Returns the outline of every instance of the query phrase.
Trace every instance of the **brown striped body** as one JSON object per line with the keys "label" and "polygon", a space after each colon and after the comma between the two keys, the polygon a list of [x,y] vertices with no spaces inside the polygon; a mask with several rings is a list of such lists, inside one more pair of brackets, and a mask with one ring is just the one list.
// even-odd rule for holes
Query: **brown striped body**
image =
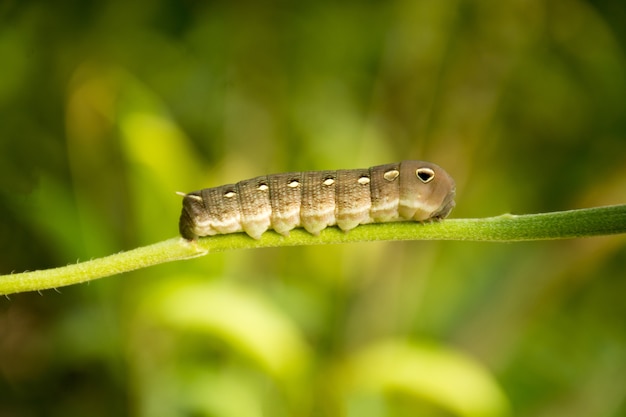
{"label": "brown striped body", "polygon": [[222,186],[193,192],[184,195],[182,212],[179,223],[180,235],[190,240],[198,237],[244,231],[257,240],[268,228],[287,236],[292,228],[301,227],[315,235],[328,226],[336,225],[346,232],[360,224],[406,220],[423,221],[445,218],[454,207],[455,181],[441,168],[434,164],[422,161],[403,161],[364,169],[328,171],[312,171],[267,175]]}

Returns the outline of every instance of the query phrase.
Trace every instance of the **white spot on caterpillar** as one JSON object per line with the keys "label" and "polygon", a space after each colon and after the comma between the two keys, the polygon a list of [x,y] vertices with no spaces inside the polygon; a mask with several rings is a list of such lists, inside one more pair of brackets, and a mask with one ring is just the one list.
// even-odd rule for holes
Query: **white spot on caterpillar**
{"label": "white spot on caterpillar", "polygon": [[334,184],[335,182],[336,181],[332,178],[327,178],[327,179],[323,181],[323,185],[329,186]]}
{"label": "white spot on caterpillar", "polygon": [[226,198],[231,198],[235,196],[236,194],[236,193],[232,191],[229,191],[224,194],[225,199]]}
{"label": "white spot on caterpillar", "polygon": [[291,188],[295,188],[299,186],[300,184],[297,180],[293,180],[286,185]]}
{"label": "white spot on caterpillar", "polygon": [[362,185],[366,185],[370,183],[370,178],[366,176],[365,176],[358,178],[357,182]]}
{"label": "white spot on caterpillar", "polygon": [[267,184],[261,183],[263,184],[260,184],[257,188],[257,190],[262,191],[267,191],[269,188]]}
{"label": "white spot on caterpillar", "polygon": [[384,173],[383,176],[384,179],[391,182],[392,181],[396,179],[399,175],[399,171],[394,169],[395,170],[391,170]]}

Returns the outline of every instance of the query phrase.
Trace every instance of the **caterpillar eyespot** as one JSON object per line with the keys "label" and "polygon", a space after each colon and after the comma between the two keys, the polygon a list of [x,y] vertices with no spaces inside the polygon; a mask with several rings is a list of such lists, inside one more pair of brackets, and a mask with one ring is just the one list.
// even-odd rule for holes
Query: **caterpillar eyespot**
{"label": "caterpillar eyespot", "polygon": [[328,226],[336,225],[346,232],[360,224],[399,221],[425,221],[445,218],[455,206],[455,182],[442,168],[429,162],[408,160],[402,162],[376,166],[366,169],[327,171],[312,171],[266,175],[222,186],[186,193],[177,193],[183,196],[183,207],[179,223],[180,234],[186,239],[192,240],[202,236],[240,232],[244,232],[258,240],[266,230],[272,229],[286,237],[293,228],[300,227],[315,235]]}
{"label": "caterpillar eyespot", "polygon": [[422,168],[418,168],[416,171],[416,176],[425,184],[426,184],[433,180],[435,176],[435,172],[431,168],[423,167]]}

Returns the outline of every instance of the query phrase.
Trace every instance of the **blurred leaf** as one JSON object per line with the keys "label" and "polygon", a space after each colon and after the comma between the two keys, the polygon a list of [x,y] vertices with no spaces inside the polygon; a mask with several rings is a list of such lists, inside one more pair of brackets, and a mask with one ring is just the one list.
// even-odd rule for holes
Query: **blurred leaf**
{"label": "blurred leaf", "polygon": [[248,382],[244,375],[234,372],[223,371],[219,372],[211,372],[204,369],[194,369],[187,373],[180,379],[184,388],[184,396],[188,398],[188,403],[195,408],[202,411],[208,415],[224,417],[260,417],[264,416],[263,405],[263,400],[260,393]]}
{"label": "blurred leaf", "polygon": [[[112,241],[112,237],[108,231],[109,226],[102,223],[101,219],[93,208],[87,208],[82,211],[80,216],[74,198],[68,190],[52,178],[46,178],[41,181],[41,185],[33,194],[32,203],[37,209],[52,214],[35,217],[31,220],[39,232],[53,243],[58,256],[72,261],[86,260],[92,257],[109,253],[115,246]],[[85,245],[85,238],[87,229],[97,244],[91,245]],[[82,223],[76,220],[82,215]]]}
{"label": "blurred leaf", "polygon": [[459,416],[470,417],[488,417],[505,416],[509,414],[509,407],[506,397],[490,372],[475,361],[459,352],[432,344],[414,343],[397,340],[388,340],[367,347],[349,358],[345,367],[340,369],[341,383],[349,396],[359,392],[379,392],[388,393],[399,392],[413,397],[431,402]]}
{"label": "blurred leaf", "polygon": [[177,277],[177,281],[165,285],[146,295],[145,304],[150,312],[154,312],[157,320],[184,331],[197,331],[224,340],[234,349],[245,355],[267,372],[278,379],[287,380],[300,376],[310,364],[310,351],[298,330],[291,321],[262,297],[237,286],[213,283],[201,284],[193,284],[183,277]]}
{"label": "blurred leaf", "polygon": [[122,133],[121,142],[124,155],[127,159],[130,176],[130,194],[135,213],[136,227],[142,241],[155,241],[176,232],[176,222],[171,222],[171,228],[154,227],[162,224],[163,214],[167,213],[169,218],[177,218],[181,205],[181,197],[174,194],[178,191],[189,192],[191,185],[197,183],[202,176],[198,159],[194,156],[191,142],[175,121],[158,96],[144,84],[126,72],[120,74],[122,80],[119,106],[116,119]]}

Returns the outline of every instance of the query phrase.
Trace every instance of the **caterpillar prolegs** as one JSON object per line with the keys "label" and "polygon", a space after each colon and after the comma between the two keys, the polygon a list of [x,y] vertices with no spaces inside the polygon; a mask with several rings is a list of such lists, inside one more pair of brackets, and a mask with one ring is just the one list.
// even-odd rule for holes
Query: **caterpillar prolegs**
{"label": "caterpillar prolegs", "polygon": [[302,227],[315,236],[327,226],[336,225],[346,232],[360,224],[407,220],[422,221],[445,218],[454,207],[455,181],[439,166],[429,162],[408,160],[402,162],[376,166],[364,169],[295,172],[267,175],[213,188],[209,188],[184,194],[182,211],[179,223],[180,235],[189,240],[204,236],[245,231],[251,237],[259,239],[266,230],[271,229],[286,236],[293,228]]}

